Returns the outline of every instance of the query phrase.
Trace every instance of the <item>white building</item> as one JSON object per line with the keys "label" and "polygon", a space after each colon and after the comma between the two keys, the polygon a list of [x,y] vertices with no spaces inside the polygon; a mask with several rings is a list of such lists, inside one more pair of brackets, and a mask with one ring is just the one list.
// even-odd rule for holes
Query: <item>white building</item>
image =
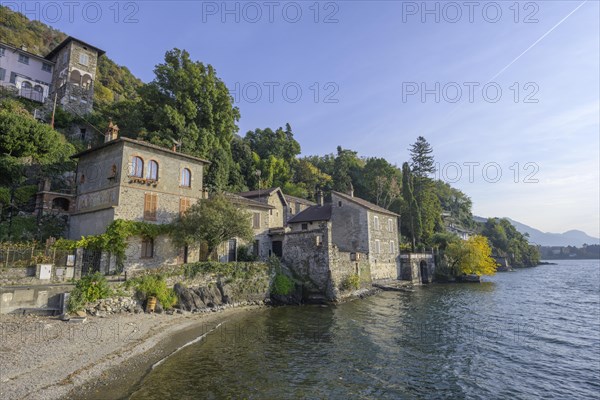
{"label": "white building", "polygon": [[20,96],[32,100],[43,103],[48,96],[53,75],[54,63],[38,55],[28,52],[26,48],[18,48],[4,43],[0,43],[0,85],[5,87],[14,89]]}

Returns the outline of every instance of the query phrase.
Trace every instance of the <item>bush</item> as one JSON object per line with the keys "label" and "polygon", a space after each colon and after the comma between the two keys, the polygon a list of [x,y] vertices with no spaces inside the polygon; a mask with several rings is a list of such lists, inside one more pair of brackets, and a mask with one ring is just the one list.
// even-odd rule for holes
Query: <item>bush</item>
{"label": "bush", "polygon": [[272,284],[271,293],[277,295],[288,295],[292,293],[295,287],[293,280],[286,275],[281,273],[277,273],[274,279]]}
{"label": "bush", "polygon": [[343,282],[341,286],[343,290],[356,290],[360,288],[360,276],[357,274],[353,273],[353,274],[348,275]]}
{"label": "bush", "polygon": [[254,263],[233,262],[229,263],[225,263],[209,261],[187,264],[183,265],[183,273],[187,279],[193,279],[199,274],[205,275],[208,274],[212,274],[234,279],[249,279],[253,277],[264,269],[264,264]]}
{"label": "bush", "polygon": [[112,295],[112,291],[104,275],[99,272],[94,273],[84,277],[77,282],[74,290],[70,294],[68,307],[68,311],[71,312],[82,310],[87,303],[96,301],[100,299],[107,298]]}
{"label": "bush", "polygon": [[165,309],[171,309],[177,302],[177,297],[173,289],[167,287],[165,279],[162,275],[145,275],[145,276],[128,281],[136,290],[140,294],[145,298],[152,297],[156,297],[157,299]]}
{"label": "bush", "polygon": [[257,260],[257,257],[253,252],[252,248],[249,246],[239,246],[237,250],[237,261],[240,262],[253,262]]}

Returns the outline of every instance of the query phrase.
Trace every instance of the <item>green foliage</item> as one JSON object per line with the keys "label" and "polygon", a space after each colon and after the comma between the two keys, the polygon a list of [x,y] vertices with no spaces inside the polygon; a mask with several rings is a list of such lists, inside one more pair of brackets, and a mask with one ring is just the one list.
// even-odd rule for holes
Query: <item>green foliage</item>
{"label": "green foliage", "polygon": [[233,106],[233,99],[223,81],[217,77],[216,70],[210,65],[205,65],[198,61],[192,61],[187,50],[174,49],[165,53],[165,62],[156,66],[154,81],[142,88],[140,93],[142,97],[142,110],[151,141],[170,147],[176,141],[181,144],[181,151],[188,154],[207,157],[213,149],[222,148],[229,152],[229,144],[238,128],[236,124],[240,117],[238,108]]}
{"label": "green foliage", "polygon": [[192,279],[199,275],[214,275],[232,279],[250,279],[266,268],[265,264],[252,262],[239,262],[225,263],[207,261],[203,262],[200,262],[183,265],[184,276],[188,279]]}
{"label": "green foliage", "polygon": [[237,258],[236,258],[238,262],[252,262],[256,261],[258,257],[253,252],[253,248],[250,246],[239,246],[237,249]]}
{"label": "green foliage", "polygon": [[133,280],[128,281],[128,286],[133,286],[138,293],[145,299],[149,297],[156,297],[161,304],[166,309],[171,309],[177,302],[177,297],[172,288],[168,288],[164,276],[157,274],[149,274],[141,277],[132,279]]}
{"label": "green foliage", "polygon": [[451,187],[448,183],[439,180],[435,182],[435,192],[440,202],[441,208],[450,215],[445,219],[448,223],[465,228],[474,228],[474,223],[471,210],[472,206],[472,202],[470,198],[460,190]]}
{"label": "green foliage", "polygon": [[274,278],[272,284],[271,289],[271,293],[277,295],[287,295],[291,294],[294,290],[295,286],[293,280],[286,275],[282,273],[277,273]]}
{"label": "green foliage", "polygon": [[69,312],[74,312],[83,309],[87,303],[96,301],[100,299],[107,298],[112,295],[112,291],[105,277],[101,273],[97,272],[96,273],[86,276],[76,282],[76,286],[70,294],[68,309]]}
{"label": "green foliage", "polygon": [[[3,42],[17,46],[25,45],[29,52],[43,56],[47,54],[65,39],[67,35],[39,21],[30,21],[22,14],[15,12],[4,6],[0,6],[0,36]],[[106,103],[126,99],[134,99],[138,96],[136,91],[144,84],[132,74],[127,68],[119,66],[105,56],[100,56],[98,63],[98,68],[94,88],[94,102],[99,105]]]}
{"label": "green foliage", "polygon": [[412,144],[409,150],[411,155],[411,170],[416,177],[423,178],[435,172],[434,157],[432,156],[433,150],[431,146],[423,136],[419,136],[414,144]]}
{"label": "green foliage", "polygon": [[127,247],[127,239],[134,236],[138,236],[146,238],[155,238],[160,235],[171,233],[172,226],[168,224],[152,224],[140,221],[133,221],[117,219],[110,224],[104,234],[98,235],[92,235],[76,240],[59,239],[54,245],[56,248],[69,250],[73,250],[79,248],[83,248],[106,251],[116,256],[118,269],[122,269],[125,258],[125,251]]}
{"label": "green foliage", "polygon": [[489,239],[495,255],[506,257],[509,259],[510,264],[516,267],[523,267],[536,266],[540,260],[540,256],[539,249],[535,246],[529,244],[526,236],[522,234],[506,219],[489,218],[481,229],[481,234]]}
{"label": "green foliage", "polygon": [[443,251],[447,248],[450,244],[459,242],[461,240],[456,234],[448,232],[438,232],[432,236],[431,243],[434,246]]}
{"label": "green foliage", "polygon": [[341,289],[346,290],[356,290],[360,288],[360,276],[357,274],[353,273],[353,274],[348,275],[344,280],[341,285]]}
{"label": "green foliage", "polygon": [[176,244],[181,246],[199,243],[206,243],[209,255],[213,254],[217,246],[227,240],[237,237],[249,241],[255,237],[250,222],[250,214],[238,208],[226,197],[220,194],[215,194],[209,199],[201,201],[191,206],[174,224],[172,231],[172,236]]}

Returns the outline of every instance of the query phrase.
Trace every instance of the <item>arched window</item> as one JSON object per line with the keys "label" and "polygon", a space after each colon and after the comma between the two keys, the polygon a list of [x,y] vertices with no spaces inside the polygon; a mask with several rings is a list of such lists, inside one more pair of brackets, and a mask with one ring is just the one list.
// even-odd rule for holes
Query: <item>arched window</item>
{"label": "arched window", "polygon": [[139,157],[136,156],[132,158],[132,163],[131,161],[129,175],[135,177],[143,177],[143,160]]}
{"label": "arched window", "polygon": [[150,160],[148,164],[147,173],[147,174],[146,178],[150,180],[158,180],[158,164],[155,160]]}
{"label": "arched window", "polygon": [[185,168],[184,167],[181,171],[181,175],[180,184],[182,187],[191,187],[191,173],[189,169]]}
{"label": "arched window", "polygon": [[32,87],[31,83],[27,81],[23,81],[21,84],[21,88],[24,89],[32,89]]}

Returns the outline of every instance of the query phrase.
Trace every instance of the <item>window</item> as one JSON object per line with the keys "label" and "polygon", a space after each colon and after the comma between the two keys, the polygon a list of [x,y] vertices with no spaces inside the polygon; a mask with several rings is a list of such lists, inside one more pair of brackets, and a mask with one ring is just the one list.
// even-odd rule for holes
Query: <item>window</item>
{"label": "window", "polygon": [[21,54],[19,54],[18,61],[19,62],[24,64],[29,65],[29,57],[25,55]]}
{"label": "window", "polygon": [[339,201],[338,203],[338,207],[342,207],[342,201]]}
{"label": "window", "polygon": [[378,216],[374,216],[374,228],[375,230],[379,230],[380,228],[379,222],[379,218]]}
{"label": "window", "polygon": [[0,68],[0,81],[4,81],[6,73],[6,70],[4,68]]}
{"label": "window", "polygon": [[134,158],[133,156],[130,166],[129,176],[136,177],[143,177],[143,160],[139,157],[135,156]]}
{"label": "window", "polygon": [[86,54],[80,54],[79,59],[79,63],[86,66],[89,64],[89,56]]}
{"label": "window", "polygon": [[252,223],[253,229],[257,229],[260,228],[260,221],[261,223],[260,213],[255,213],[257,212],[253,213],[253,218]]}
{"label": "window", "polygon": [[155,160],[150,160],[148,164],[147,173],[147,174],[146,178],[152,180],[158,180],[158,164]]}
{"label": "window", "polygon": [[82,140],[85,140],[87,129],[85,128],[80,128],[80,136]]}
{"label": "window", "polygon": [[388,219],[388,230],[389,232],[393,232],[394,230],[393,225],[393,221],[390,217],[390,219]]}
{"label": "window", "polygon": [[51,72],[52,71],[52,67],[51,65],[47,63],[43,63],[42,66],[42,70],[47,72]]}
{"label": "window", "polygon": [[5,48],[0,46],[0,57],[3,57],[5,54]]}
{"label": "window", "polygon": [[187,198],[180,198],[180,216],[184,214],[191,205],[191,199]]}
{"label": "window", "polygon": [[390,241],[390,246],[389,244],[390,248],[389,246],[390,250],[390,253],[393,254],[395,253],[395,245],[394,241]]}
{"label": "window", "polygon": [[374,249],[375,254],[380,254],[381,252],[380,242],[379,240],[375,240]]}
{"label": "window", "polygon": [[191,173],[189,169],[185,168],[181,169],[180,186],[185,187],[191,187]]}
{"label": "window", "polygon": [[150,193],[146,193],[144,201],[144,220],[155,221],[157,214],[157,201],[158,197],[157,194]]}
{"label": "window", "polygon": [[154,240],[150,238],[147,238],[142,240],[141,253],[140,258],[153,258],[154,252]]}
{"label": "window", "polygon": [[15,72],[11,72],[10,79],[10,83],[15,84],[16,82],[16,74]]}
{"label": "window", "polygon": [[21,89],[32,89],[32,87],[31,83],[27,81],[23,81],[21,84]]}
{"label": "window", "polygon": [[304,230],[308,230],[308,225],[307,223],[303,223],[301,226],[301,229]]}

